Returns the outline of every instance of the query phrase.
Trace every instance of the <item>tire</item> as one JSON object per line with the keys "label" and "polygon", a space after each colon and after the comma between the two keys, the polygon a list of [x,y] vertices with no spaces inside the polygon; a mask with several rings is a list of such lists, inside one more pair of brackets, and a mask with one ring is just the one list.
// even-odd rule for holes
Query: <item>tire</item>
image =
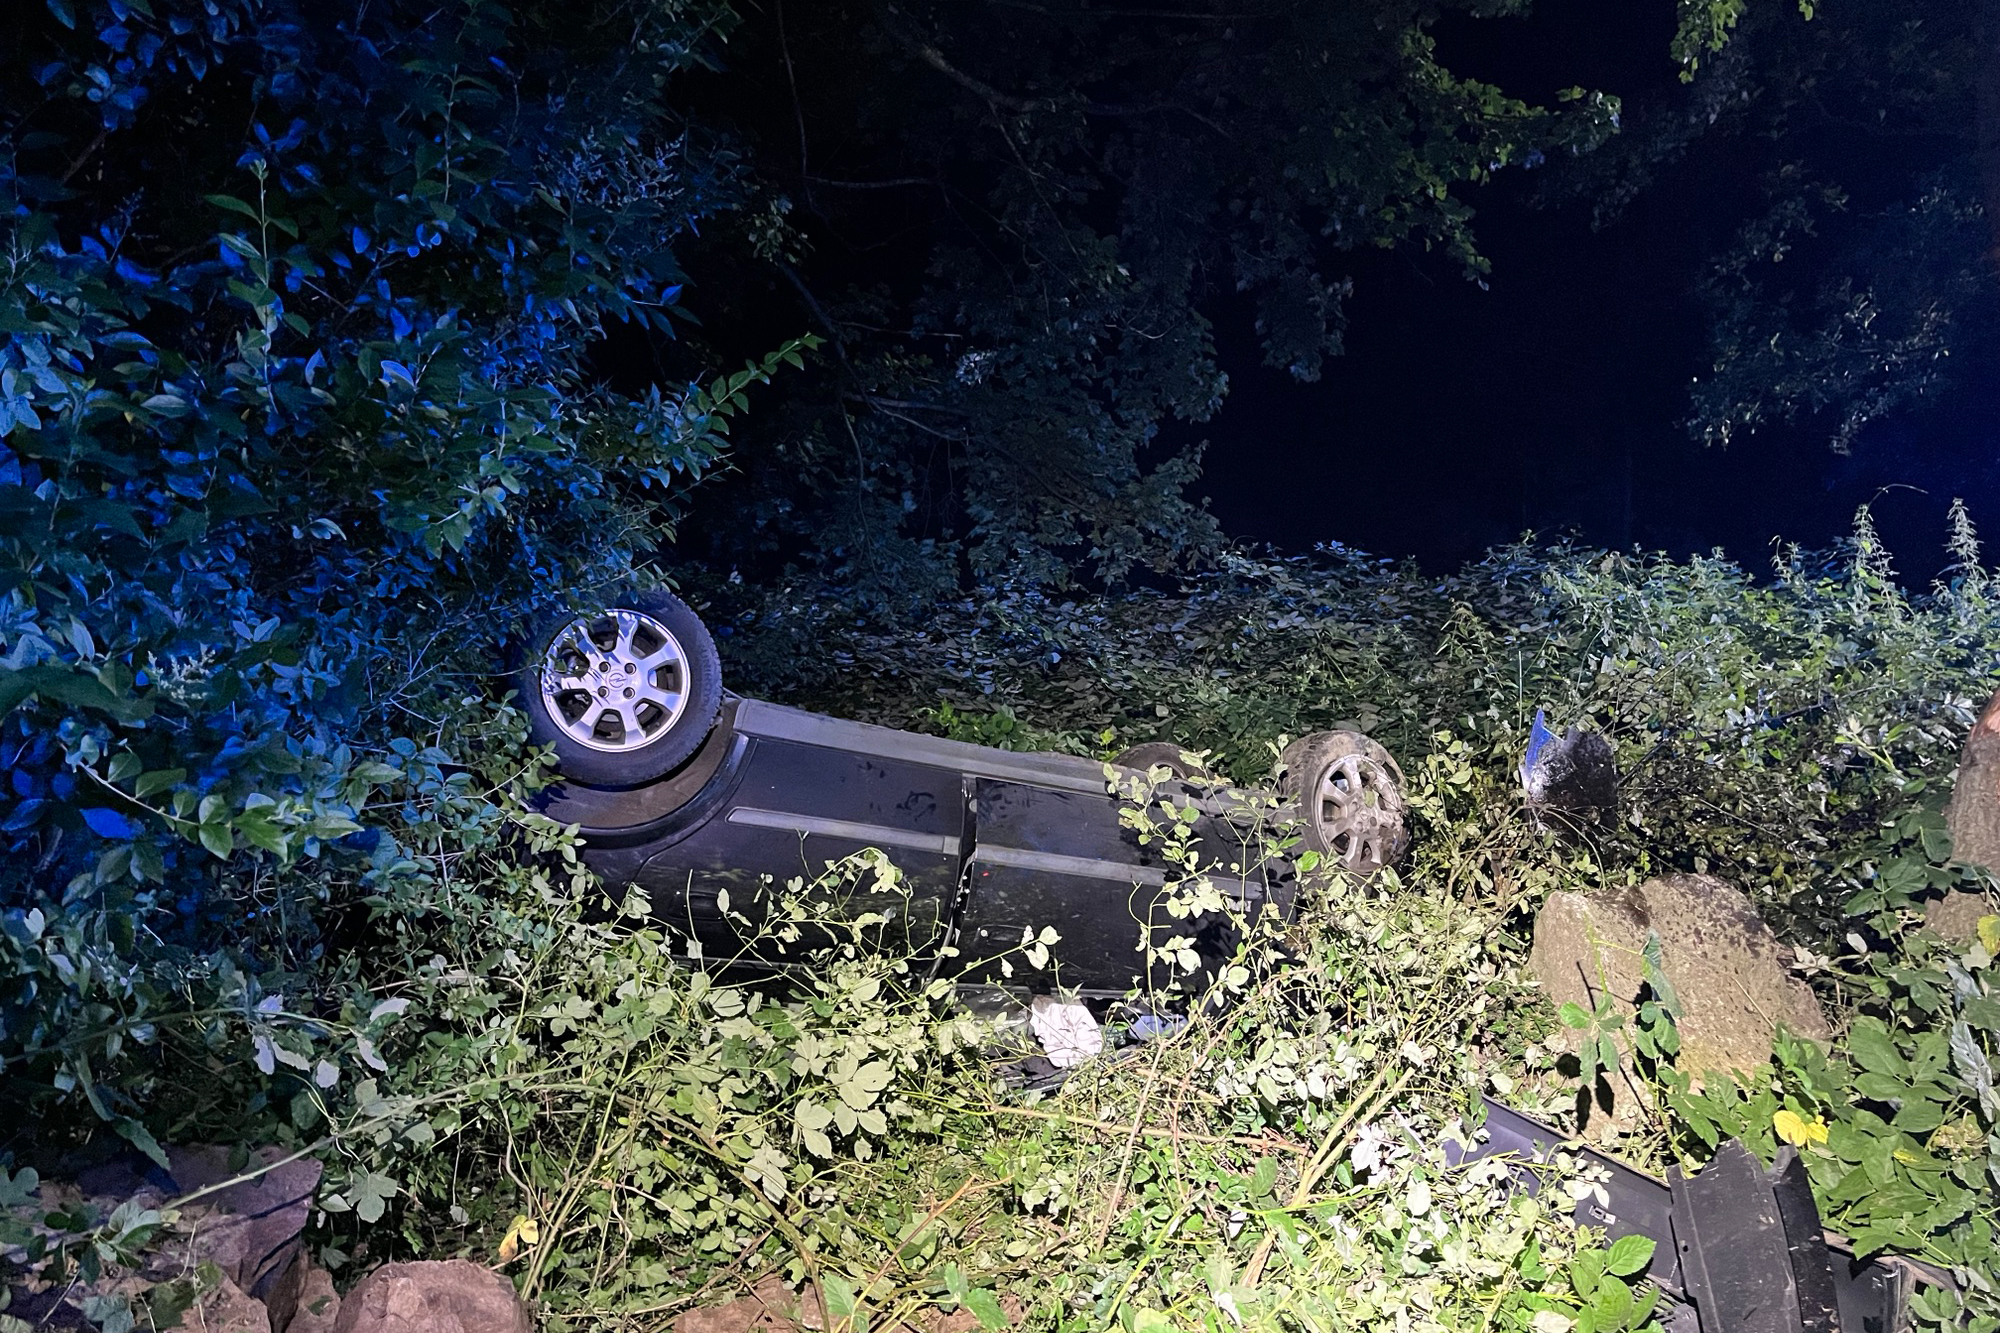
{"label": "tire", "polygon": [[1194,776],[1195,770],[1182,756],[1182,747],[1170,741],[1153,741],[1136,744],[1118,753],[1111,761],[1114,766],[1133,769],[1143,772],[1155,766],[1166,766],[1175,778],[1184,779]]}
{"label": "tire", "polygon": [[532,741],[553,746],[563,776],[593,786],[633,786],[656,780],[690,759],[714,726],[722,703],[721,671],[714,638],[687,604],[665,590],[617,593],[615,604],[594,615],[554,617],[536,629],[517,681],[518,696],[529,716]]}
{"label": "tire", "polygon": [[1280,796],[1300,802],[1302,842],[1329,862],[1364,877],[1400,858],[1408,846],[1402,773],[1392,756],[1380,744],[1355,731],[1311,733],[1290,745],[1281,755]]}

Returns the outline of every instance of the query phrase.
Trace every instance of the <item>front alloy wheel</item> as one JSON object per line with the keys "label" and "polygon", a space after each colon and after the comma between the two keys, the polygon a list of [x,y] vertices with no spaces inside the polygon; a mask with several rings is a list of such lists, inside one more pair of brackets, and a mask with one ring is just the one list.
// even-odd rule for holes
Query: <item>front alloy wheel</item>
{"label": "front alloy wheel", "polygon": [[558,633],[546,656],[540,682],[541,703],[555,723],[576,743],[604,753],[630,752],[651,743],[674,725],[686,709],[689,670],[685,650],[675,636],[654,617],[638,611],[620,608],[594,617],[578,617]]}

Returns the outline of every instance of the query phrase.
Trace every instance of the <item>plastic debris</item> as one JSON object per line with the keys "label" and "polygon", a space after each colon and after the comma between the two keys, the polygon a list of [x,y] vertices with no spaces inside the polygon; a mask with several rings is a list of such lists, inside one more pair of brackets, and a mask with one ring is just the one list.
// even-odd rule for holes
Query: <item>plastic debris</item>
{"label": "plastic debris", "polygon": [[1537,709],[1528,746],[1519,770],[1525,798],[1531,807],[1579,810],[1616,806],[1617,780],[1615,756],[1610,743],[1600,734],[1572,726],[1559,738],[1547,727],[1544,709]]}
{"label": "plastic debris", "polygon": [[1104,1047],[1102,1031],[1096,1019],[1081,1002],[1061,1002],[1048,995],[1034,997],[1030,1014],[1030,1026],[1052,1064],[1060,1069],[1070,1068],[1101,1053]]}
{"label": "plastic debris", "polygon": [[1128,1031],[1133,1040],[1141,1042],[1174,1035],[1187,1025],[1187,1019],[1179,1015],[1162,1015],[1147,1013],[1137,1017],[1130,1023]]}

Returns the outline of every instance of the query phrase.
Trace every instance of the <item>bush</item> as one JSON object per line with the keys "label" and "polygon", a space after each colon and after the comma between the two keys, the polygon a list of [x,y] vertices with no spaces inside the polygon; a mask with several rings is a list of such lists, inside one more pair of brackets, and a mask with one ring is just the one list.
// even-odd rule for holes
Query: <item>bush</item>
{"label": "bush", "polygon": [[527,780],[518,727],[492,687],[498,647],[535,608],[647,572],[685,480],[711,462],[747,390],[806,345],[683,393],[622,397],[593,382],[586,353],[611,320],[671,329],[683,286],[672,247],[698,220],[738,197],[730,155],[691,138],[658,101],[661,84],[695,63],[729,17],[722,6],[365,5],[48,0],[0,54],[5,105],[31,113],[0,126],[0,232],[0,743],[10,781],[0,797],[1,1038],[12,1123],[80,1134],[103,1118],[152,1151],[146,1119],[185,1134],[272,1104],[225,1048],[260,1030],[267,1004],[323,1024],[342,1011],[337,936],[406,882],[444,876],[518,817],[492,794]]}
{"label": "bush", "polygon": [[[1507,1200],[1504,1169],[1447,1170],[1442,1153],[1482,1079],[1475,1037],[1506,986],[1509,946],[1480,908],[1436,898],[1387,875],[1371,888],[1340,878],[1320,884],[1298,928],[1237,916],[1238,952],[1213,972],[1230,1010],[1197,1004],[1179,1029],[1079,1070],[1057,1092],[1021,1097],[1011,1065],[1032,1051],[1017,1018],[976,1019],[954,1002],[951,983],[887,938],[891,915],[864,910],[896,885],[893,865],[873,852],[829,867],[817,881],[765,886],[770,902],[740,912],[746,934],[790,942],[796,968],[752,986],[733,979],[727,959],[676,963],[685,949],[636,896],[592,919],[593,887],[563,859],[568,839],[551,829],[546,866],[437,885],[429,910],[451,927],[386,941],[369,968],[409,1003],[381,1045],[390,1066],[337,1135],[341,1150],[374,1173],[332,1200],[382,1212],[420,1253],[466,1252],[505,1265],[554,1327],[641,1327],[774,1276],[825,1303],[828,1328],[886,1327],[963,1307],[985,1328],[1006,1327],[1005,1297],[1040,1327],[1183,1327],[1220,1314],[1259,1329],[1498,1313],[1514,1324],[1629,1291],[1630,1246],[1614,1260],[1531,1199]],[[1123,796],[1128,819],[1175,843],[1172,900],[1152,944],[1168,958],[1187,912],[1229,913],[1212,886],[1213,855],[1161,815],[1152,783],[1132,782]],[[334,1218],[333,1229],[380,1253],[386,1238]]]}

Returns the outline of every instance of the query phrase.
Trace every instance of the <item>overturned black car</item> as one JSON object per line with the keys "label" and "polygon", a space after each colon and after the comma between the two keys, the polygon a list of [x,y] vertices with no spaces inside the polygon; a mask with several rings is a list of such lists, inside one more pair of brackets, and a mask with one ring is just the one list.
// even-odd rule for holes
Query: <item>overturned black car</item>
{"label": "overturned black car", "polygon": [[[1143,926],[1158,923],[1171,869],[1158,845],[1121,823],[1117,780],[1156,768],[1186,777],[1178,749],[1162,742],[1135,747],[1106,765],[1071,755],[1012,752],[828,717],[723,692],[713,641],[695,614],[669,593],[628,596],[620,607],[554,624],[539,635],[520,684],[536,739],[553,745],[565,780],[545,795],[546,814],[582,829],[586,861],[609,883],[643,889],[660,917],[691,935],[709,957],[738,957],[746,948],[743,911],[766,882],[818,875],[828,863],[872,847],[888,855],[903,874],[897,926],[912,951],[941,959],[953,948],[954,974],[974,982],[995,976],[995,960],[1047,926],[1062,937],[1043,984],[1106,997],[1123,994],[1141,980],[1137,950]],[[1358,732],[1324,732],[1305,737],[1286,751],[1276,794],[1168,778],[1153,795],[1186,810],[1206,847],[1242,850],[1216,884],[1245,913],[1288,909],[1296,886],[1295,862],[1253,847],[1255,829],[1296,824],[1299,846],[1363,875],[1396,859],[1406,844],[1399,770],[1385,749]]]}

